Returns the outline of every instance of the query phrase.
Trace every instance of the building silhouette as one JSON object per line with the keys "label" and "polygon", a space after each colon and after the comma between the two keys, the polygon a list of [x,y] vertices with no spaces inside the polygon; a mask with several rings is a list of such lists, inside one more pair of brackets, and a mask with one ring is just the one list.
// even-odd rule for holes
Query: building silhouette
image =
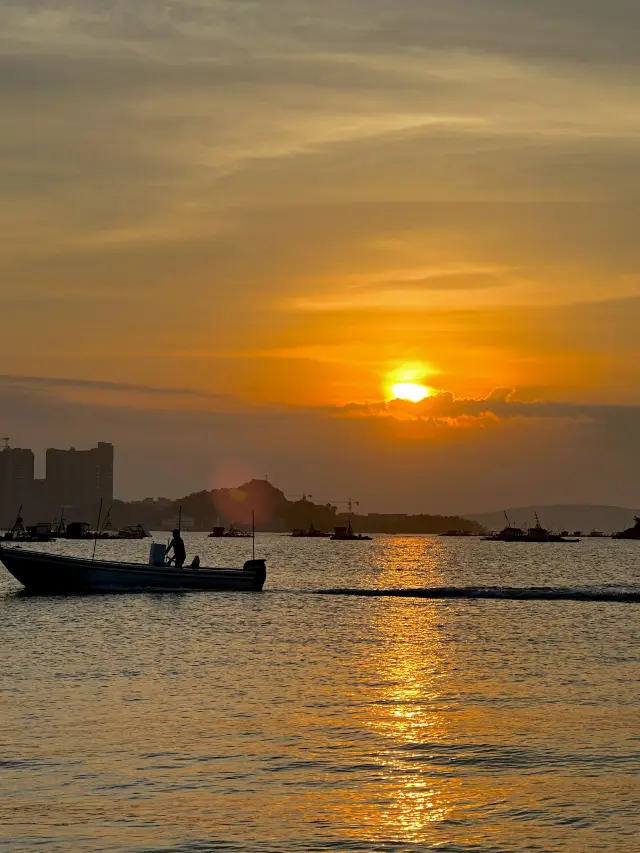
{"label": "building silhouette", "polygon": [[29,503],[32,495],[34,479],[34,455],[32,449],[10,448],[7,441],[5,446],[0,452],[0,527],[8,528],[12,526],[20,509]]}
{"label": "building silhouette", "polygon": [[87,450],[64,450],[49,448],[46,453],[46,492],[49,505],[53,507],[71,507],[75,512],[83,514],[93,511],[101,499],[107,504],[113,501],[114,446],[110,443],[100,442],[97,447]]}

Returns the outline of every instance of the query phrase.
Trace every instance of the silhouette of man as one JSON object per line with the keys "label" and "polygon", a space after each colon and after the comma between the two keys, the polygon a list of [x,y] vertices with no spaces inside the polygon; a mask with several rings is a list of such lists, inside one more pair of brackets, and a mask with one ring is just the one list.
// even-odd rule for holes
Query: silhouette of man
{"label": "silhouette of man", "polygon": [[178,529],[173,530],[173,537],[166,551],[166,557],[173,549],[173,557],[169,559],[169,563],[175,562],[176,567],[183,567],[186,557],[186,551],[184,542]]}

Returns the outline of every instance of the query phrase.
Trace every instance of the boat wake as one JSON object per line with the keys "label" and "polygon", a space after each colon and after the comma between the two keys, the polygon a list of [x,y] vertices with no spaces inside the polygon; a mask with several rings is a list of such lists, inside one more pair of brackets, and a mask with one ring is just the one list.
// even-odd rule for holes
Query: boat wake
{"label": "boat wake", "polygon": [[560,600],[584,602],[640,603],[640,588],[600,587],[534,587],[470,586],[466,587],[449,586],[443,587],[374,589],[360,588],[334,588],[313,590],[313,594],[322,595],[370,597],[389,597],[435,599],[453,599],[534,600]]}

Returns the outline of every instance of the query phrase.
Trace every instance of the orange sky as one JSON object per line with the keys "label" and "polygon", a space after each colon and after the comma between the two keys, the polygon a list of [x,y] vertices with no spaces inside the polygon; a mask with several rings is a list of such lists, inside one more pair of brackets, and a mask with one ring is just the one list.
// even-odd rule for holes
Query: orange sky
{"label": "orange sky", "polygon": [[[62,403],[188,411],[220,409],[219,395],[230,395],[240,408],[257,404],[316,409],[384,399],[390,373],[410,362],[427,366],[427,384],[463,398],[487,398],[495,388],[516,389],[520,399],[596,405],[640,405],[640,251],[635,227],[640,211],[640,72],[634,38],[640,14],[625,3],[559,2],[463,2],[450,9],[432,0],[354,0],[320,7],[309,0],[274,0],[247,5],[215,0],[118,4],[62,0],[53,11],[45,2],[1,8],[0,197],[0,370],[5,376],[81,381],[48,386],[47,395]],[[173,389],[168,398],[127,389],[106,393],[81,383],[93,381]]]}

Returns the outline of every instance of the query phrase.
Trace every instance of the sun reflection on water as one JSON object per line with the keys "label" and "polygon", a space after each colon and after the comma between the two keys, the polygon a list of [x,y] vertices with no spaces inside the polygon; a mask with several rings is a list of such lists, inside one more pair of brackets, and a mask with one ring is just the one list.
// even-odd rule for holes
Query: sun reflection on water
{"label": "sun reflection on water", "polygon": [[[371,653],[363,663],[372,697],[365,707],[362,723],[378,743],[378,763],[382,770],[378,782],[382,796],[360,804],[354,822],[359,824],[358,835],[370,841],[419,842],[433,836],[434,826],[450,816],[456,801],[457,781],[429,771],[429,750],[446,740],[448,728],[444,695],[447,678],[446,658],[438,620],[443,616],[431,602],[410,603],[385,600],[370,608]],[[424,541],[420,545],[421,560],[417,562],[412,552],[415,542],[399,538],[385,543],[385,551],[379,557],[380,585],[423,585],[438,581],[438,542],[434,539],[425,559]]]}

